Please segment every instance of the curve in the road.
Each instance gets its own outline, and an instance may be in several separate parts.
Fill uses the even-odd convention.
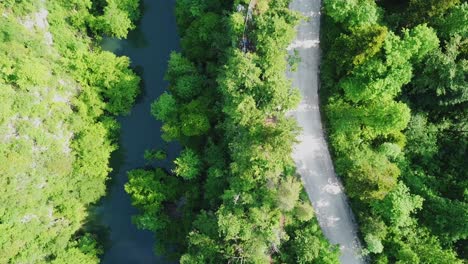
[[[298,26],[296,39],[289,48],[298,50],[301,60],[296,71],[289,73],[295,87],[299,89],[303,98],[297,110],[291,113],[295,117],[302,128],[302,132],[298,139],[300,143],[295,146],[293,156],[309,197],[315,209],[319,223],[325,235],[332,244],[338,244],[341,251],[340,262],[347,264],[366,263],[365,259],[361,255],[361,246],[357,234],[357,229],[352,212],[342,186],[334,171],[333,165],[324,135],[320,114],[318,97],[320,52],[319,46],[320,14],[321,0],[292,0],[290,8],[299,12],[309,18]]]

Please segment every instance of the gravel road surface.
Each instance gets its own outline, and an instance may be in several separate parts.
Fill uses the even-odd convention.
[[[303,131],[299,137],[300,143],[296,145],[293,155],[298,171],[302,177],[308,195],[315,209],[318,220],[325,235],[331,243],[338,244],[341,250],[341,263],[348,264],[365,263],[364,259],[360,257],[361,246],[357,237],[357,227],[341,183],[336,175],[324,135],[320,114],[318,97],[320,52],[319,46],[320,12],[321,4],[320,0],[294,0],[291,5],[291,9],[298,11],[310,19],[303,21],[297,29],[297,39],[289,46],[291,50],[296,49],[299,53],[301,60],[296,71],[288,74],[294,84],[301,92],[303,99],[297,110],[291,113],[297,120]]]

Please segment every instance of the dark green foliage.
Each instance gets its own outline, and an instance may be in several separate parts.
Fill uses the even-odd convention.
[[[280,259],[281,263],[313,263],[328,264],[339,263],[339,250],[335,247],[331,247],[329,243],[326,243],[316,220],[311,221],[307,221],[303,223],[298,223],[288,227],[288,233],[291,236],[288,242],[284,243],[281,249],[281,255]]]
[[[468,90],[466,87],[466,73],[468,70],[468,63],[463,53],[463,47],[468,45],[468,40],[458,36],[450,39],[445,48],[445,52],[439,49],[428,55],[416,70],[417,74],[411,84],[407,92],[416,106],[435,113],[439,113],[450,114],[454,112],[460,112],[456,109],[467,105],[468,97]],[[439,105],[434,109],[433,105]]]
[[[300,263],[303,264],[307,263],[311,263],[319,259],[320,249],[325,246],[321,244],[323,243],[317,235],[318,229],[319,229],[317,225],[312,225],[303,229],[295,231],[295,237],[293,238],[292,245],[296,254],[296,263]]]
[[[460,4],[460,0],[409,0],[408,15],[409,21],[415,24],[419,23],[423,23],[429,20],[442,15],[448,10],[458,4]],[[460,23],[464,23],[461,20]]]
[[[169,90],[176,96],[181,100],[189,100],[199,95],[202,90],[204,85],[204,81],[202,76],[198,73],[197,69],[193,63],[178,53],[173,52],[170,57],[168,64],[168,70],[164,78],[171,83]]]
[[[167,153],[163,150],[145,150],[144,156],[145,160],[150,161],[154,160],[161,161],[166,159],[167,157]]]
[[[409,148],[406,152],[408,158],[406,182],[412,191],[422,196],[425,200],[424,206],[418,216],[420,220],[431,232],[437,236],[445,247],[453,247],[457,241],[463,244],[468,237],[468,206],[466,198],[466,192],[468,185],[466,174],[467,169],[466,156],[468,137],[466,132],[467,116],[467,84],[466,79],[467,65],[467,47],[466,32],[467,2],[459,4],[459,1],[450,1],[437,12],[424,17],[423,22],[431,24],[438,30],[438,34],[444,41],[439,48],[431,53],[416,65],[414,79],[408,86],[405,92],[406,99],[415,111],[415,121],[421,120],[407,130]]]
[[[213,60],[223,52],[222,48],[224,47],[229,39],[222,33],[225,31],[222,16],[211,12],[207,12],[193,21],[187,28],[185,34],[182,36],[181,43],[183,49],[189,51],[186,56],[195,61],[202,61]]]
[[[172,53],[169,61],[168,70],[165,77],[171,84],[169,88],[170,93],[165,93],[159,97],[157,101],[153,103],[151,111],[155,118],[164,122],[163,129],[163,138],[167,141],[176,139],[183,140],[187,137],[203,135],[210,129],[209,113],[210,98],[203,96],[199,96],[202,91],[206,94],[211,92],[203,90],[206,82],[193,63],[178,53]]]
[[[464,3],[451,7],[445,15],[435,20],[434,24],[435,23],[439,29],[439,35],[445,37],[443,38],[448,39],[451,37],[458,35],[466,39],[468,35],[468,23],[465,22],[468,21],[468,3],[464,1]]]

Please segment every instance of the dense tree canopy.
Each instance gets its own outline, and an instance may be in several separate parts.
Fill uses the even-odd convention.
[[[322,67],[322,100],[324,101],[337,172],[344,178],[346,189],[351,198],[360,223],[368,253],[376,263],[460,263],[455,252],[466,254],[462,249],[466,244],[467,234],[466,169],[466,95],[467,91],[466,76],[466,4],[457,0],[437,1],[423,1],[415,0],[394,2],[388,1],[358,0],[354,1],[326,0],[324,4],[325,17],[322,33],[324,56]]]
[[[0,167],[0,263],[98,263],[97,255],[103,253],[94,236],[81,226],[87,219],[87,208],[105,193],[105,182],[109,172],[108,162],[110,154],[116,147],[115,136],[118,125],[111,115],[129,112],[138,91],[139,78],[129,69],[129,60],[100,50],[91,38],[98,35],[87,35],[89,27],[110,23],[105,16],[94,22],[90,1],[74,0],[75,1],[1,1],[0,6],[0,55]],[[127,16],[128,9],[120,9],[118,16]],[[122,37],[126,36],[127,30],[120,30],[118,34]],[[139,1],[133,1],[132,9],[137,7]]]
[[[298,15],[288,10],[289,1],[259,1],[254,11],[253,20],[246,32],[252,47],[244,53],[239,45],[244,29],[244,17],[248,1],[225,1],[213,0],[185,1],[181,0],[177,2],[176,14],[182,40],[182,52],[170,55],[166,77],[169,82],[168,92],[161,95],[152,107],[152,114],[163,123],[163,139],[168,140],[178,140],[185,148],[174,162],[173,175],[166,174],[163,178],[151,176],[159,182],[177,180],[178,186],[167,188],[177,195],[177,199],[168,198],[165,202],[155,201],[155,206],[159,208],[157,213],[147,205],[137,204],[141,196],[133,191],[139,184],[136,178],[141,171],[131,172],[127,189],[141,213],[135,218],[138,225],[143,217],[146,226],[139,224],[139,227],[155,231],[151,223],[157,223],[158,250],[163,251],[185,263],[225,263],[229,262],[260,263],[280,262],[285,263],[311,263],[338,263],[338,252],[327,243],[317,225],[312,208],[297,176],[291,156],[292,146],[298,131],[295,121],[286,115],[287,111],[295,107],[299,101],[299,95],[285,75],[288,64],[286,48],[294,37]],[[152,192],[163,192],[158,185],[154,185]],[[171,223],[161,223],[161,219],[170,219]]]

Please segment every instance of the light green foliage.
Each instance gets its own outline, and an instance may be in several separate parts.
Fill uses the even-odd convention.
[[[405,37],[401,39],[392,33],[388,34],[384,45],[385,61],[374,57],[365,63],[354,68],[352,74],[341,81],[340,85],[345,92],[345,97],[355,103],[367,100],[384,99],[397,96],[402,86],[410,81],[411,77],[411,69],[410,58],[419,59],[438,46],[438,39],[433,30],[423,25],[405,33]]]
[[[158,181],[158,176],[164,172],[158,171],[154,173],[142,170],[134,170],[129,173],[129,182],[126,184],[125,189],[132,197],[132,204],[137,207],[149,206],[151,210],[158,210],[161,204],[166,198],[163,191],[161,190],[165,187]]]
[[[395,255],[398,259],[399,263],[429,263],[433,264],[440,263],[449,263],[462,264],[464,260],[457,259],[456,254],[452,251],[443,249],[436,237],[430,235],[424,228],[413,226],[404,230],[406,236],[395,238],[398,246],[398,250]]]
[[[411,30],[404,32],[404,36],[403,40],[411,44],[409,50],[413,51],[412,58],[418,61],[423,58],[430,52],[437,49],[439,45],[439,40],[436,34],[436,31],[425,24],[417,26]]]
[[[164,213],[164,202],[171,202],[176,199],[177,191],[177,180],[174,178],[169,178],[163,170],[159,169],[151,171],[139,170],[130,171],[128,175],[129,179],[125,186],[126,192],[131,196],[133,205],[143,211],[144,213],[134,216],[133,221],[138,228],[155,231],[162,230],[166,230],[170,222],[169,218]]]
[[[106,4],[103,10],[103,14],[99,16],[94,17],[90,16],[89,21],[90,26],[95,32],[100,33],[119,38],[125,38],[130,30],[135,28],[133,21],[137,19],[139,15],[139,0],[106,0]]]
[[[338,168],[340,173],[347,173],[349,178],[348,182],[354,187],[349,190],[352,195],[356,189],[356,194],[365,197],[383,198],[388,191],[395,185],[399,171],[395,166],[388,162],[387,158],[370,149],[366,151],[359,150],[358,152],[366,154],[352,154],[360,142],[359,137],[369,142],[383,136],[396,135],[405,128],[410,118],[410,112],[407,106],[393,100],[401,91],[401,87],[410,81],[412,75],[411,58],[419,60],[438,45],[438,40],[433,30],[424,25],[415,28],[404,32],[404,37],[400,38],[394,34],[379,26],[375,25],[360,30],[352,29],[360,33],[356,35],[342,36],[343,39],[355,39],[357,47],[351,47],[347,50],[353,55],[344,63],[353,64],[353,68],[344,65],[340,68],[349,69],[345,76],[339,76],[338,86],[344,93],[343,99],[331,98],[328,106],[329,116],[334,133],[331,137],[336,151],[354,155],[348,162],[339,163],[344,166]],[[330,52],[329,59],[336,58],[338,50]],[[378,166],[370,165],[366,159],[374,160]],[[355,164],[350,171],[346,172],[350,164]],[[367,49],[361,42],[370,43]],[[343,44],[338,44],[333,48],[340,48]],[[342,75],[342,70],[338,69],[337,74]],[[335,1],[329,1],[332,7]],[[363,192],[362,186],[368,186]]]
[[[80,68],[78,69],[76,78],[82,78],[84,82],[88,83],[89,85],[98,89],[100,96],[108,100],[108,102],[105,107],[106,110],[113,114],[128,114],[135,99],[138,94],[140,78],[133,73],[129,68],[130,60],[126,57],[118,57],[111,53],[103,51],[96,54],[86,55],[82,58],[83,60]]]
[[[86,34],[86,20],[90,15],[91,2],[78,0],[72,1],[30,1],[4,1],[0,3],[0,52],[2,59],[0,63],[0,214],[0,263],[98,263],[97,255],[102,253],[94,237],[81,229],[87,218],[89,204],[94,203],[105,193],[105,182],[109,172],[108,161],[110,154],[115,148],[114,140],[118,126],[113,118],[103,114],[128,112],[138,88],[138,79],[130,69],[128,59],[100,51]]]
[[[395,143],[391,143],[387,142],[379,146],[378,152],[383,154],[384,155],[391,161],[396,161],[400,158],[401,158],[402,151],[402,147]]]
[[[327,1],[324,1],[325,12],[338,23],[343,23],[347,27],[364,26],[368,26],[372,25],[377,24],[380,17],[380,11],[375,2],[371,0],[331,0]]]
[[[110,157],[110,153],[116,148],[110,144],[106,129],[102,124],[98,123],[92,125],[87,129],[77,134],[73,143],[72,142],[72,147],[75,152],[75,170],[76,176],[72,178],[76,183],[76,191],[79,195],[81,200],[86,204],[96,201],[99,198],[105,193],[105,181],[110,170],[107,165]],[[96,164],[102,165],[97,168]]]
[[[376,212],[393,227],[399,228],[411,225],[413,220],[411,216],[417,209],[421,209],[423,200],[420,196],[414,195],[409,195],[409,190],[403,183],[399,183],[397,187],[391,192],[381,201],[374,204],[373,205],[375,212]]]
[[[402,140],[398,139],[401,132],[407,125],[410,119],[410,109],[404,104],[393,99],[401,92],[401,87],[410,81],[412,72],[411,61],[412,57],[419,59],[437,45],[438,41],[433,31],[425,26],[421,26],[406,32],[404,37],[400,38],[382,27],[375,26],[361,29],[359,34],[347,36],[341,35],[343,40],[356,38],[356,47],[351,46],[346,48],[351,55],[345,59],[342,66],[336,72],[341,78],[337,84],[344,92],[342,98],[331,96],[327,108],[332,130],[331,141],[336,151],[345,154],[337,159],[337,171],[344,176],[350,196],[366,201],[374,199],[381,199],[395,187],[400,171],[390,160],[396,158],[386,153],[370,147],[373,141],[377,141],[381,144],[402,144]],[[330,53],[330,60],[337,59],[338,53],[343,43],[335,46]],[[361,41],[370,43],[367,50]],[[343,69],[353,69],[347,72]],[[344,77],[340,76],[345,73]]]
[[[163,138],[167,141],[175,139],[182,139],[182,137],[188,137],[201,135],[206,133],[210,128],[209,120],[207,116],[209,111],[207,101],[203,98],[193,100],[189,103],[184,105],[181,107],[177,107],[178,104],[170,94],[165,93],[159,97],[157,101],[153,103],[151,109],[152,113],[157,119],[165,122],[162,128],[163,134]]]
[[[387,100],[373,101],[364,106],[355,107],[352,103],[348,103],[340,100],[330,102],[329,107],[328,105],[329,114],[332,118],[331,123],[338,133],[354,133],[359,131],[365,136],[371,139],[375,138],[380,135],[386,135],[399,132],[407,126],[410,118],[410,110],[405,104],[391,100]],[[351,137],[354,135],[348,135]]]
[[[190,180],[196,178],[200,173],[202,164],[200,159],[198,155],[191,149],[187,148],[181,152],[181,154],[174,162],[176,166],[177,167],[173,170],[176,175],[188,180]]]
[[[311,206],[309,202],[301,202],[297,204],[294,210],[295,215],[299,221],[306,222],[310,220],[314,217],[314,210],[312,206]]]
[[[278,199],[277,204],[278,202],[278,207],[283,211],[288,212],[292,210],[295,206],[299,198],[299,194],[301,190],[302,187],[300,182],[296,179],[292,177],[288,177],[281,182],[278,187]]]
[[[117,7],[126,12],[127,12],[127,16],[133,21],[136,21],[140,16],[140,9],[141,11],[140,5],[140,1],[138,0],[109,0],[108,3],[114,2],[117,6]]]
[[[388,228],[384,221],[381,220],[380,216],[375,217],[377,216],[373,215],[375,216],[366,217],[361,228],[364,234],[365,234],[364,241],[368,247],[364,250],[369,252],[366,253],[373,253],[375,254],[382,253],[384,248],[382,242],[387,238],[388,232]]]
[[[235,51],[230,57],[227,63],[225,72],[220,83],[222,91],[231,97],[227,99],[223,110],[236,122],[242,125],[245,125],[249,122],[261,122],[260,117],[261,114],[257,108],[254,97],[255,92],[260,90],[260,77],[261,69],[254,64],[254,57],[249,55],[245,56],[239,51]]]
[[[104,15],[98,18],[95,22],[97,24],[96,28],[107,34],[120,38],[125,37],[130,29],[133,27],[131,21],[128,17],[126,12],[120,9],[114,1],[108,3],[104,10]]]
[[[230,30],[230,35],[232,35],[232,38],[234,42],[239,40],[240,38],[241,40],[244,30],[245,21],[245,17],[242,13],[238,12],[235,12],[237,13],[232,13],[229,19],[228,25]]]
[[[238,238],[243,224],[242,219],[238,219],[236,216],[231,213],[226,213],[225,208],[220,208],[218,215],[218,223],[220,234],[224,236],[227,240],[233,240]]]
[[[367,250],[371,253],[380,253],[384,250],[383,249],[382,241],[378,238],[371,234],[367,234],[364,239],[367,245]]]

